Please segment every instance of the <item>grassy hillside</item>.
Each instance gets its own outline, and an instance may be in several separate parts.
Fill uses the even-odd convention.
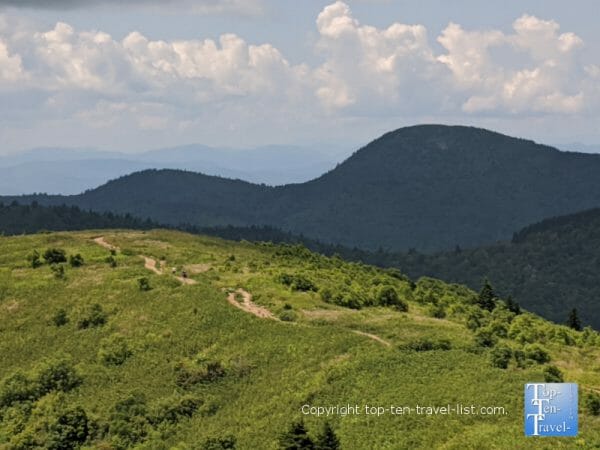
[[[407,250],[413,247],[423,252],[484,244],[510,238],[514,230],[545,218],[600,206],[600,156],[562,152],[550,147],[476,128],[425,125],[400,129],[386,134],[361,149],[333,170],[312,181],[275,188],[188,172],[167,170],[138,172],[76,196],[28,196],[19,201],[35,200],[45,204],[72,204],[88,209],[126,213],[171,225],[187,223],[198,227],[268,225],[330,243],[370,249]]]
[[[589,330],[578,332],[546,322],[526,312],[515,316],[501,300],[427,278],[414,283],[401,274],[313,254],[302,247],[230,242],[169,231],[105,231],[45,234],[0,238],[0,439],[0,448],[194,449],[227,447],[233,441],[238,449],[278,448],[279,437],[301,414],[302,405],[440,406],[450,404],[504,407],[504,415],[362,415],[335,416],[328,418],[344,449],[458,448],[576,448],[600,445],[600,419],[586,412],[585,399],[595,389],[600,389],[600,336]],[[531,440],[522,437],[522,395],[524,382],[548,379],[553,365],[566,380],[581,383],[580,438]],[[303,416],[310,436],[315,439],[326,419]],[[71,263],[45,263],[62,259],[61,252],[46,249],[64,250]],[[189,278],[177,278],[184,269]]]

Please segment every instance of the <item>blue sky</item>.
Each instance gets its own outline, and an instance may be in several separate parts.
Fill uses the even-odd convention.
[[[131,151],[196,142],[216,146],[249,146],[277,143],[323,147],[360,146],[386,131],[406,125],[435,122],[476,125],[549,143],[583,142],[591,144],[600,143],[600,37],[597,2],[527,1],[485,2],[471,0],[447,1],[402,1],[368,0],[343,2],[243,0],[139,0],[121,3],[114,0],[0,0],[0,153],[40,146],[79,146]]]

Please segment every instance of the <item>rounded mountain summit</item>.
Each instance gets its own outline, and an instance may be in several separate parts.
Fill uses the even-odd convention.
[[[306,183],[273,187],[176,170],[148,170],[128,175],[76,196],[26,196],[18,201],[36,200],[44,204],[73,204],[87,209],[125,213],[173,225],[184,223],[200,226],[232,225],[236,226],[269,225],[327,242],[369,249],[403,250],[413,248],[424,251],[473,246],[510,238],[514,232],[526,225],[546,218],[600,206],[600,155],[565,152],[527,140],[515,138],[482,129],[461,126],[419,125],[392,131],[369,143],[328,173]]]

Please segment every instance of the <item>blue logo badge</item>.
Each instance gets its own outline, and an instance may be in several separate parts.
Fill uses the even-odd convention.
[[[574,383],[526,383],[525,388],[525,403],[524,408],[525,436],[558,436],[569,437],[576,436],[578,432],[578,386]]]

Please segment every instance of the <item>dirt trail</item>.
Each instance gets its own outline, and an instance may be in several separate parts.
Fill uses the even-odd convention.
[[[109,250],[118,250],[118,247],[112,245],[107,242],[103,236],[101,236],[93,239],[95,243]]]
[[[155,259],[144,255],[140,255],[144,260],[144,267],[147,269],[152,271],[158,275],[163,275],[163,269],[166,263],[162,260],[159,265]],[[119,248],[108,243],[103,236],[101,236],[93,239],[95,243],[107,249],[112,250],[119,250]],[[183,284],[190,285],[197,284],[197,282],[193,279],[176,276],[175,278]]]
[[[156,260],[152,258],[145,256],[141,256],[144,258],[145,264],[145,268],[154,272],[159,275],[162,275],[162,272],[157,266]]]
[[[382,344],[390,348],[391,344],[378,336],[373,334],[360,331],[356,330],[352,330],[353,333],[360,335],[365,336]]]
[[[183,284],[192,285],[197,284],[197,281],[193,279],[189,278],[186,278],[178,276],[177,277],[174,277]]]
[[[234,306],[258,317],[263,318],[277,320],[275,316],[267,309],[263,307],[259,306],[252,301],[252,297],[250,293],[242,289],[238,289],[234,292],[230,292],[227,298],[228,302]],[[236,300],[236,292],[242,296],[243,300],[241,303]]]

